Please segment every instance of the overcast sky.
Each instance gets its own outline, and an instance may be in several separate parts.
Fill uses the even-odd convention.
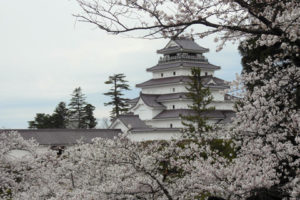
[[[37,113],[52,113],[56,106],[61,101],[69,102],[70,95],[75,88],[80,86],[87,98],[87,102],[96,107],[95,116],[99,119],[109,116],[110,107],[104,107],[103,103],[110,100],[102,94],[110,87],[103,84],[110,74],[124,73],[133,90],[127,94],[128,99],[135,97],[140,93],[134,86],[139,83],[150,79],[151,74],[146,72],[146,68],[152,67],[157,63],[159,56],[155,53],[157,49],[163,48],[169,40],[164,39],[154,40],[133,39],[108,34],[95,28],[92,24],[78,23],[72,15],[81,11],[74,0],[0,0],[0,102],[0,128],[28,128],[28,120],[32,120]],[[240,57],[235,45],[228,44],[225,49],[220,52],[215,52],[216,45],[211,37],[196,41],[200,45],[210,49],[209,53],[205,54],[210,63],[223,67],[215,75],[228,81],[235,79],[235,74],[241,71]]]

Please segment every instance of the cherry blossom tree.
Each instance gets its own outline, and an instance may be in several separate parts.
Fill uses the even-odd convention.
[[[25,140],[16,132],[2,132],[0,135],[0,199],[49,199],[54,197],[61,192],[59,184],[60,180],[56,174],[54,169],[59,169],[59,164],[56,158],[56,153],[52,151],[46,151],[43,153],[38,153],[38,144],[32,140]]]
[[[270,56],[262,63],[255,61],[249,64],[250,70],[241,76],[241,85],[252,85],[256,82],[261,82],[250,91],[246,90],[238,107],[238,111],[231,130],[226,133],[235,141],[238,157],[231,161],[211,155],[212,159],[194,159],[197,167],[193,168],[189,165],[183,167],[191,172],[197,179],[186,176],[188,180],[182,179],[182,185],[197,185],[197,190],[205,192],[228,199],[242,199],[259,197],[264,193],[270,194],[275,192],[280,199],[299,198],[299,191],[294,183],[299,181],[299,151],[300,116],[296,98],[300,87],[299,69],[300,65],[299,53],[300,43],[300,2],[296,0],[285,0],[281,1],[273,0],[264,1],[260,0],[219,0],[211,1],[201,0],[195,1],[181,0],[136,0],[132,1],[114,0],[101,1],[77,0],[83,12],[76,15],[79,20],[94,24],[99,28],[113,34],[131,34],[147,38],[168,37],[176,37],[180,35],[191,36],[195,38],[215,34],[215,41],[219,43],[219,50],[228,41],[240,41],[242,46],[246,44],[248,49],[266,46],[276,47],[280,50]],[[251,37],[256,41],[252,44],[247,43]],[[209,153],[209,147],[205,150]]]
[[[68,149],[59,159],[50,152],[39,156],[36,152],[37,144],[31,141],[25,141],[14,133],[0,135],[0,172],[1,194],[4,198],[10,195],[16,199],[169,199],[208,199],[219,198],[229,200],[269,198],[296,200],[300,198],[300,135],[300,112],[296,102],[297,90],[300,86],[299,46],[300,2],[295,0],[269,1],[255,0],[219,0],[211,1],[201,0],[197,1],[181,0],[105,0],[101,1],[77,0],[83,10],[83,14],[78,14],[79,19],[91,23],[108,32],[117,34],[140,30],[144,37],[162,37],[184,35],[200,37],[215,33],[221,47],[225,42],[256,38],[256,44],[240,43],[250,48],[261,45],[270,46],[278,45],[279,53],[270,55],[262,64],[256,61],[249,63],[250,70],[242,75],[239,81],[233,82],[242,87],[258,81],[261,82],[250,91],[244,88],[233,124],[227,129],[218,129],[212,133],[193,141],[157,141],[141,143],[134,142],[122,137],[113,140],[95,139],[92,144],[80,144]],[[216,137],[230,140],[236,152],[235,156],[225,156],[217,149],[206,143],[199,143]],[[7,152],[20,147],[31,153],[32,157],[22,162],[14,162],[7,160]],[[209,28],[204,30],[195,27],[202,25]]]

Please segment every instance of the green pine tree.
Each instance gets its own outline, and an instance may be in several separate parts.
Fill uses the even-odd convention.
[[[51,115],[43,113],[37,113],[33,121],[29,121],[28,124],[29,122],[29,127],[27,128],[38,129],[55,128],[53,121],[53,117]]]
[[[75,128],[85,128],[84,118],[86,115],[85,111],[85,107],[87,104],[85,100],[86,98],[82,91],[80,87],[77,88],[76,87],[71,96],[73,96],[72,97],[69,104],[70,122],[70,127]]]
[[[94,105],[88,104],[84,107],[85,115],[83,118],[83,121],[85,125],[85,128],[91,129],[89,128],[95,128],[97,124],[97,121],[93,114],[93,113],[95,109]]]
[[[111,97],[112,100],[109,102],[103,104],[106,106],[113,106],[110,117],[112,119],[119,116],[120,114],[125,112],[128,111],[128,104],[125,102],[129,99],[121,97],[124,95],[123,92],[123,91],[130,90],[126,80],[125,79],[126,76],[123,74],[114,74],[113,76],[109,76],[109,80],[104,82],[106,83],[104,84],[112,85],[109,91],[109,92],[104,93],[104,95]]]
[[[55,109],[53,114],[52,115],[54,126],[56,128],[63,128],[61,129],[67,128],[68,123],[69,119],[69,111],[66,106],[66,103],[64,102],[60,102]]]
[[[188,92],[186,95],[188,98],[192,100],[192,105],[188,105],[188,106],[191,110],[191,114],[187,115],[181,115],[182,124],[186,127],[184,131],[188,133],[189,136],[196,136],[193,134],[197,134],[197,136],[201,136],[204,133],[211,130],[212,128],[211,126],[206,123],[207,119],[209,119],[205,116],[205,112],[216,109],[213,107],[206,107],[212,102],[213,98],[209,89],[204,87],[201,81],[201,70],[198,68],[192,68],[191,71],[191,76],[189,76],[190,80],[186,88]]]

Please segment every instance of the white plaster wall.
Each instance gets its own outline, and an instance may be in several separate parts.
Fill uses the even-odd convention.
[[[155,79],[157,78],[161,78],[177,76],[187,76],[191,75],[191,68],[178,68],[176,69],[172,69],[163,71],[155,72],[152,73],[152,77]],[[204,76],[206,72],[207,74],[208,75],[214,75],[214,70],[210,70],[202,69],[201,71],[201,75]],[[163,74],[163,76],[160,75]],[[175,76],[174,74],[175,71]]]
[[[175,109],[188,109],[188,105],[191,105],[192,103],[192,101],[190,100],[182,100],[176,99],[178,100],[168,101],[162,102],[163,105],[167,107],[166,108],[169,110],[172,110],[173,109],[173,105],[175,105]]]
[[[141,98],[136,105],[136,106],[129,110],[129,112],[133,112],[135,115],[139,115],[139,118],[142,120],[149,120],[151,119],[160,113],[163,109],[158,109],[150,107],[145,104]]]
[[[140,119],[143,120],[147,120],[152,119],[152,112],[148,107],[144,105],[140,105],[137,109],[134,110],[134,114],[137,115],[139,115]]]
[[[175,128],[183,128],[185,127],[182,123],[181,119],[163,119],[159,120],[151,120],[144,122],[151,127],[156,128],[170,128],[170,124],[172,124],[172,127]],[[213,124],[217,123],[220,119],[210,119],[206,121],[209,124]]]
[[[234,103],[232,102],[213,102],[208,106],[214,106],[216,110],[233,110]]]
[[[163,105],[167,107],[166,108],[167,110],[171,110],[173,109],[173,105],[175,105],[175,109],[189,109],[188,105],[192,105],[192,101],[188,100],[173,100],[175,101],[170,101],[162,102]],[[234,103],[232,102],[225,101],[222,101],[218,102],[213,102],[206,107],[215,107],[216,110],[233,110]]]
[[[191,75],[191,68],[182,68],[178,70],[178,75],[181,76],[187,76]],[[201,69],[201,76],[204,76],[206,72],[207,74],[208,75],[214,75],[214,70]]]
[[[149,87],[145,88],[142,88],[142,93],[147,94],[162,94],[175,93],[182,92],[186,92],[186,89],[184,85],[182,84],[176,84],[172,85],[158,86]],[[173,92],[173,88],[175,88],[175,91]]]
[[[157,72],[153,72],[152,74],[152,77],[155,79],[160,78],[164,78],[169,77],[178,76],[178,69],[175,69],[171,70]],[[173,74],[175,71],[175,75]],[[163,75],[163,76],[160,75],[164,74]]]
[[[176,93],[183,92],[187,92],[186,87],[185,89],[186,85],[187,84],[181,83],[177,84],[160,86],[155,86],[142,88],[142,93],[147,94],[163,94]],[[212,88],[210,89],[211,93],[211,95],[215,98],[212,100],[219,101],[224,101],[224,97],[223,90],[221,90]],[[173,92],[173,87],[176,90]]]
[[[152,127],[157,128],[170,128],[170,124],[172,124],[172,127],[175,128],[182,128],[183,126],[180,119],[165,119],[161,120],[150,120],[146,122],[146,124]]]
[[[145,120],[152,119],[153,115],[152,113],[152,109],[143,102],[141,98],[140,98],[137,104],[136,105],[136,106],[131,109],[130,108],[130,112],[132,112],[136,115],[140,115],[139,116],[141,120]]]
[[[224,101],[224,94],[220,91],[222,90],[211,90],[213,89],[210,90],[213,97],[213,101]]]
[[[181,133],[174,130],[174,132],[166,132],[162,131],[158,132],[151,132],[135,133],[129,134],[128,137],[130,139],[133,141],[139,141],[156,140],[165,140],[178,139],[181,135]]]

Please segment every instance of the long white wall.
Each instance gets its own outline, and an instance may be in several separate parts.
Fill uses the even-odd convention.
[[[178,109],[189,109],[188,105],[192,105],[192,101],[190,100],[178,100],[177,98],[177,100],[162,102],[163,105],[167,107],[166,108],[167,110]],[[225,101],[216,101],[218,102],[213,102],[206,107],[215,107],[216,110],[231,110],[233,109],[234,103],[233,102]],[[175,106],[175,108],[172,107]]]
[[[171,124],[172,124],[172,128],[182,128],[183,126],[180,119],[166,119],[164,120],[152,120],[146,121],[146,124],[152,127],[157,128],[171,128]]]
[[[187,91],[184,84],[173,84],[173,85],[155,86],[150,87],[142,88],[142,93],[147,94],[165,94],[174,93],[187,92]],[[211,89],[211,93],[215,101],[224,101],[224,94],[220,91],[222,90],[215,89]]]
[[[172,124],[172,128],[184,128],[184,124],[183,126],[181,119],[177,118],[179,119],[168,119],[152,120],[151,120],[144,122],[151,127],[156,128],[171,128],[171,124]],[[217,123],[220,119],[208,119],[207,122],[209,124],[213,124]]]
[[[176,76],[187,76],[191,75],[191,68],[177,68],[177,69],[161,71],[157,72],[153,72],[153,77],[154,79],[159,78],[171,77]],[[202,76],[207,75],[214,75],[214,70],[201,69],[201,74]]]
[[[162,102],[163,105],[167,107],[166,108],[167,110],[178,109],[187,109],[189,104],[190,106],[192,102],[191,100],[180,100],[176,99],[178,100],[168,101]],[[175,106],[175,108],[172,107]]]
[[[144,88],[142,88],[142,93],[147,94],[167,94],[172,93],[187,92],[186,88],[185,88],[184,84],[172,84],[174,85],[157,86],[150,87]]]

